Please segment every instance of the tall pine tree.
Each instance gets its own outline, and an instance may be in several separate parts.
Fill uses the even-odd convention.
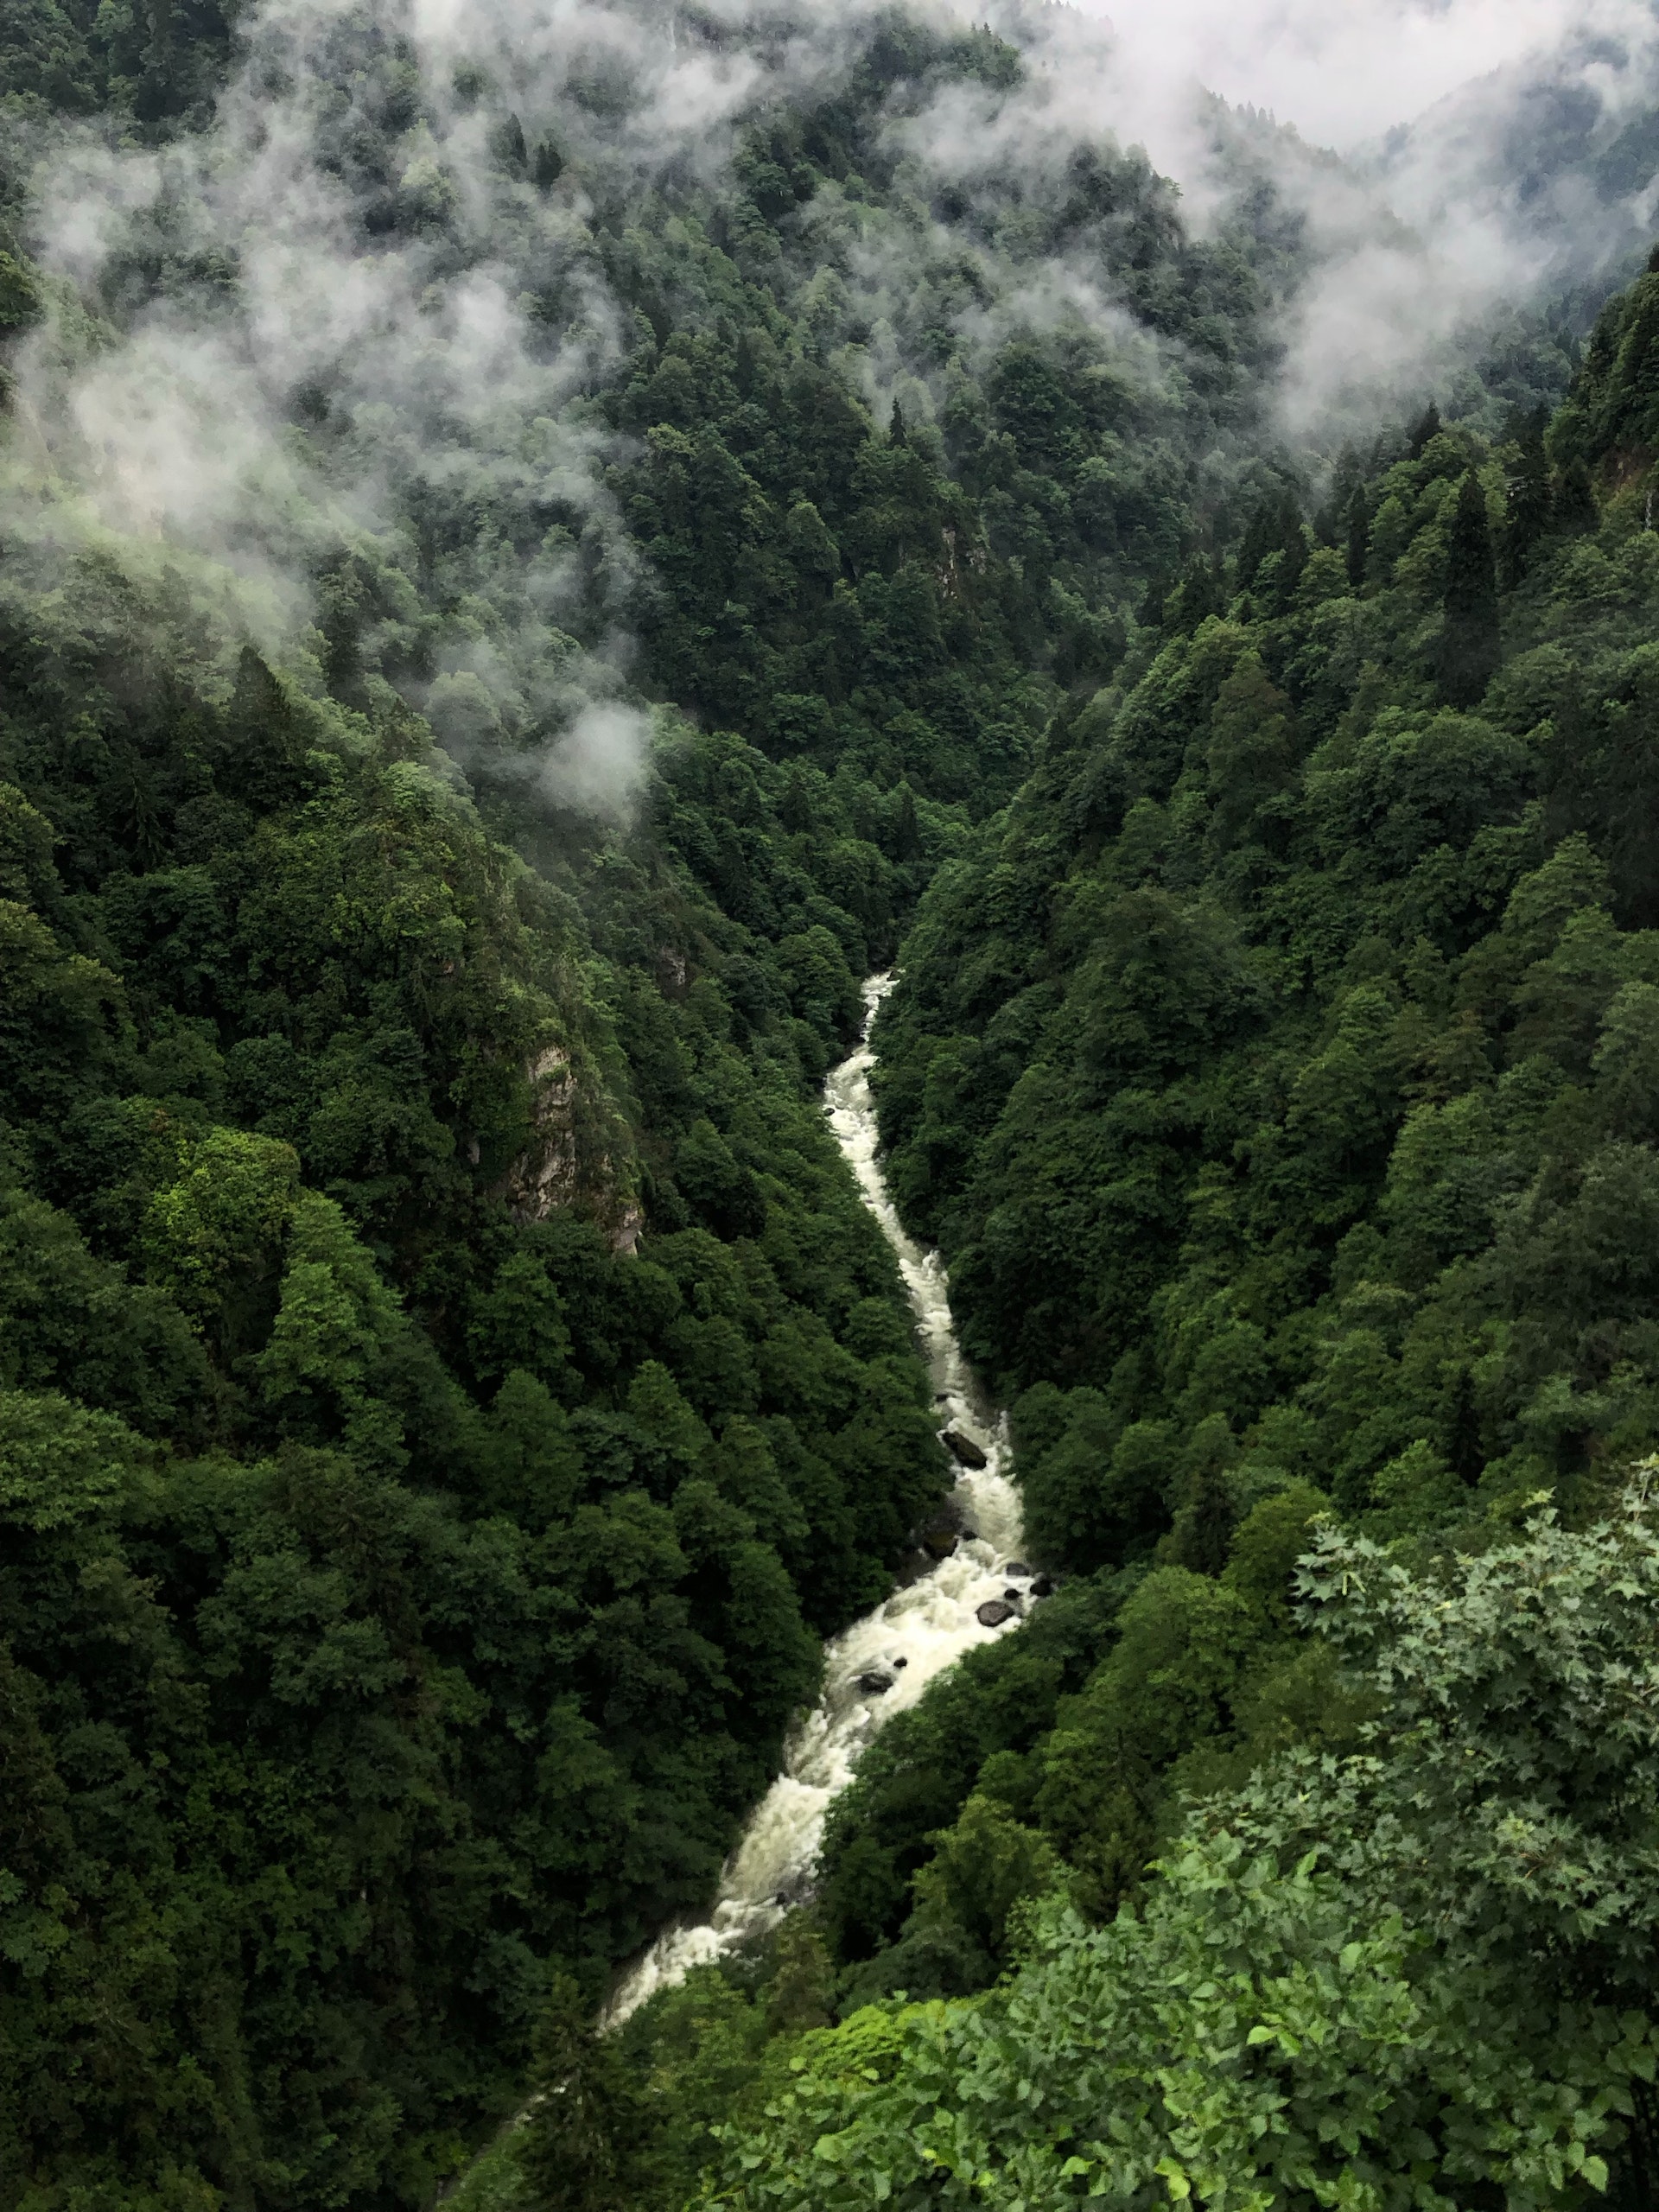
[[[1502,566],[1505,588],[1512,590],[1525,575],[1535,548],[1551,524],[1553,506],[1549,465],[1544,444],[1547,413],[1541,407],[1525,417],[1517,429],[1518,456],[1507,480]]]
[[[1445,704],[1468,709],[1478,703],[1499,664],[1501,650],[1495,556],[1484,490],[1473,468],[1466,472],[1459,490],[1451,531],[1437,674],[1439,693]]]
[[[1345,553],[1346,569],[1350,583],[1357,592],[1364,586],[1369,559],[1371,518],[1364,486],[1356,486],[1347,509],[1346,518],[1347,536]]]
[[[1207,618],[1223,612],[1224,601],[1221,583],[1211,564],[1199,551],[1192,554],[1179,585],[1165,603],[1164,626],[1170,634],[1191,633]]]
[[[600,2035],[574,1980],[556,1974],[536,2034],[530,2108],[514,2147],[527,2202],[537,2212],[633,2212],[648,2186],[650,2164],[644,2100],[614,2040]]]

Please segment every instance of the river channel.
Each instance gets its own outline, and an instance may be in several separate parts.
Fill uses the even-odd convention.
[[[1030,1572],[1019,1559],[1021,1535],[1018,1495],[1009,1477],[1007,1421],[986,1402],[955,1338],[943,1262],[906,1235],[881,1176],[870,1076],[876,1057],[868,1039],[876,1010],[896,979],[880,975],[865,982],[865,1041],[826,1078],[825,1109],[837,1141],[898,1259],[931,1373],[939,1427],[969,1441],[986,1464],[960,1470],[950,1503],[962,1533],[955,1548],[826,1645],[822,1699],[786,1744],[783,1770],[755,1810],[725,1869],[716,1904],[706,1923],[671,1927],[621,1975],[606,2011],[606,2025],[617,2025],[656,1991],[763,1936],[808,1894],[828,1807],[851,1779],[865,1749],[887,1719],[916,1703],[928,1683],[972,1647],[1015,1630],[1032,1602]],[[981,1624],[976,1613],[988,1600],[1017,1601],[1009,1618],[994,1629]]]

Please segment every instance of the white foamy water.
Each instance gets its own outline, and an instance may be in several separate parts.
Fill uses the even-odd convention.
[[[787,1742],[782,1771],[756,1809],[723,1874],[718,1901],[708,1923],[668,1929],[621,1979],[605,2012],[605,2025],[617,2025],[656,1991],[766,1933],[808,1892],[827,1808],[851,1779],[864,1748],[888,1718],[916,1704],[926,1685],[967,1650],[1018,1627],[1021,1613],[990,1630],[976,1618],[979,1606],[1017,1592],[1021,1612],[1031,1606],[1029,1572],[1017,1560],[1022,1533],[1017,1491],[1003,1470],[1009,1459],[1006,1421],[987,1405],[957,1343],[950,1316],[946,1273],[938,1254],[916,1245],[899,1222],[879,1166],[877,1127],[869,1077],[876,1056],[867,1040],[827,1077],[824,1105],[835,1135],[899,1261],[931,1370],[939,1427],[970,1440],[986,1456],[984,1469],[961,1471],[950,1503],[964,1532],[954,1553],[855,1624],[826,1647],[823,1696]],[[865,982],[866,1038],[871,1019],[895,979],[883,975]]]

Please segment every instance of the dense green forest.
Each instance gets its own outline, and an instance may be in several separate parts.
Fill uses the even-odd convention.
[[[1588,329],[1521,305],[1428,405],[1328,455],[1287,452],[1273,411],[1281,316],[1314,264],[1264,124],[1213,112],[1227,200],[1201,228],[1139,152],[1044,130],[1045,19],[682,16],[418,27],[389,8],[251,15],[28,0],[0,25],[0,2206],[33,2212],[425,2207],[530,2097],[525,2121],[461,2186],[473,2209],[1185,2202],[1256,2208],[1643,2204],[1659,2153],[1651,1472],[1659,1428],[1659,808],[1653,468],[1659,273],[1638,276]],[[591,2025],[611,1970],[676,1910],[700,1910],[836,1630],[880,1599],[948,1475],[894,1263],[823,1126],[817,1086],[856,1033],[861,976],[898,959],[877,1077],[894,1196],[949,1262],[963,1340],[1012,1414],[1030,1546],[1058,1592],[888,1726],[832,1814],[816,1898],[760,1951],[658,1997],[612,2037]]]

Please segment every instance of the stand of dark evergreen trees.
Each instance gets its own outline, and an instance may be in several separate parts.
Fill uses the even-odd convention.
[[[580,516],[399,482],[418,564],[368,540],[317,560],[318,675],[256,650],[194,582],[96,545],[46,558],[25,501],[0,526],[0,2205],[41,2212],[425,2205],[534,2089],[529,2126],[467,2183],[474,2202],[572,2206],[1216,2201],[1248,2175],[1258,2204],[1640,2201],[1651,2151],[1649,1752],[1647,1507],[1624,1484],[1659,1430],[1659,912],[1649,633],[1659,572],[1648,483],[1659,276],[1607,309],[1565,404],[1552,351],[1338,466],[1318,500],[1266,442],[1269,295],[1286,251],[1261,195],[1199,243],[1142,159],[1084,147],[1006,230],[945,177],[922,217],[886,124],[944,89],[1018,92],[1018,46],[893,17],[850,31],[846,81],[820,100],[758,102],[729,176],[652,179],[626,168],[582,103],[543,136],[480,79],[503,235],[548,330],[575,309],[535,263],[541,207],[557,192],[634,334],[624,366],[577,397],[608,435],[658,741],[629,827],[529,803],[512,732],[468,747],[466,790],[411,700],[518,563]],[[817,1674],[818,1640],[875,1600],[945,1474],[894,1267],[822,1127],[815,1086],[855,1033],[859,976],[899,956],[905,979],[880,1026],[882,1115],[900,1207],[947,1255],[963,1340],[1014,1411],[1030,1541],[1061,1592],[885,1733],[830,1821],[818,1900],[757,1958],[693,1978],[606,2044],[590,2029],[608,1969],[675,1910],[698,1910]],[[14,359],[66,307],[32,261],[28,161],[65,114],[154,143],[207,126],[233,41],[219,16],[37,5],[11,21],[0,334]],[[1125,316],[1185,363],[1180,385],[1135,382],[1088,326],[955,335],[1020,257],[1094,256]],[[863,397],[856,257],[817,207],[917,239],[892,340],[936,413]],[[339,48],[352,162],[383,179],[409,129],[404,56],[353,19]],[[218,300],[223,272],[149,243],[97,304],[113,328],[162,298]],[[365,250],[437,219],[365,186]],[[354,433],[302,393],[291,427],[326,468]],[[1223,1950],[1226,2005],[1192,1965]]]

